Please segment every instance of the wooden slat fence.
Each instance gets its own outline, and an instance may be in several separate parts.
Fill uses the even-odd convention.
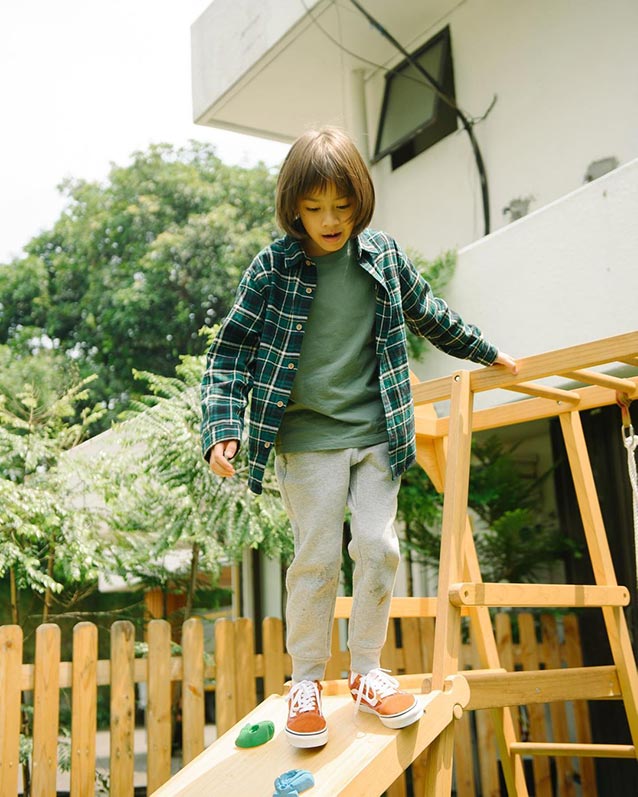
[[[205,666],[203,625],[196,617],[183,624],[182,657],[171,656],[169,623],[154,619],[148,626],[148,657],[134,658],[134,628],[128,621],[115,622],[111,628],[110,660],[97,660],[97,629],[92,623],[79,623],[73,630],[73,662],[60,662],[60,628],[50,623],[37,628],[34,664],[22,664],[22,630],[15,625],[0,628],[0,797],[14,797],[18,790],[18,752],[22,701],[33,704],[32,796],[55,797],[59,724],[59,689],[72,689],[71,766],[71,794],[80,797],[94,793],[97,686],[110,685],[110,794],[125,797],[134,794],[135,684],[147,683],[147,779],[149,795],[170,777],[172,730],[172,684],[181,684],[182,765],[193,759],[204,747],[204,689],[215,689],[216,730],[220,735],[236,723],[266,695],[282,692],[290,671],[290,658],[284,649],[283,621],[270,617],[262,623],[262,652],[255,653],[255,633],[250,619],[218,620],[215,625],[215,664]],[[509,670],[582,666],[577,616],[562,617],[498,613],[494,623],[503,665]],[[456,790],[458,797],[492,797],[501,793],[494,735],[488,711],[466,712],[457,726],[455,757],[457,767]],[[587,703],[581,702],[522,707],[518,714],[522,740],[589,742],[591,738]],[[433,618],[406,617],[392,619],[381,665],[399,674],[430,672],[434,633]],[[597,794],[592,759],[534,758],[532,775],[537,797],[593,797]],[[408,782],[414,783],[414,795],[422,794],[423,760],[416,759],[409,776],[400,778],[390,789],[387,797],[406,797],[411,793]],[[326,676],[331,680],[346,674],[349,660],[338,626],[336,621],[332,657]],[[462,647],[461,659],[464,669],[478,667],[477,656],[469,638]]]

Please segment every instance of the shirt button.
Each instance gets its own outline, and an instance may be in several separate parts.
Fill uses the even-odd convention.
[[[289,369],[294,369],[295,366],[294,363],[289,363],[288,366]]]
[[[268,449],[271,445],[271,443],[269,442],[265,442],[264,444],[264,448]]]
[[[280,408],[284,406],[283,401],[278,401],[277,403],[277,407],[281,407]]]
[[[311,294],[312,292],[312,288],[308,287],[307,289],[306,287],[306,292],[307,294]]]
[[[305,264],[308,266],[312,265],[312,261],[307,259],[306,261],[305,259]]]
[[[301,324],[297,324],[295,329],[299,331],[303,329],[303,325]]]

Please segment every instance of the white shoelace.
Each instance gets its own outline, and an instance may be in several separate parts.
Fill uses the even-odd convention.
[[[290,704],[290,711],[292,715],[297,715],[309,711],[319,710],[320,702],[319,691],[315,681],[303,680],[293,685],[286,699]]]
[[[361,701],[364,696],[374,704],[379,700],[381,700],[397,692],[399,687],[399,682],[387,674],[391,671],[381,668],[377,668],[370,671],[368,674],[360,676],[359,686],[356,693],[355,712],[360,708]]]

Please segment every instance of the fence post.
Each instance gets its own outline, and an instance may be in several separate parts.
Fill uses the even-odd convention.
[[[20,724],[21,718],[21,678],[23,633],[19,625],[0,626],[0,706],[2,706],[2,715],[0,719],[0,796],[17,794],[18,784]]]
[[[236,710],[238,719],[249,713],[257,705],[256,682],[254,626],[253,621],[248,618],[239,618],[234,621],[235,629],[236,675]]]
[[[204,695],[204,648],[203,625],[199,618],[191,617],[184,623],[182,633],[183,669],[182,707],[182,735],[183,765],[187,764],[204,749],[204,726],[205,718]]]
[[[264,672],[264,696],[267,697],[272,694],[281,694],[285,683],[285,666],[283,632],[283,624],[280,618],[271,617],[263,619],[262,628]]]
[[[97,702],[97,628],[93,623],[81,622],[73,628],[72,699],[71,760],[71,782],[70,793],[71,797],[84,797],[95,792],[95,761]]]
[[[236,677],[235,634],[234,622],[228,619],[222,618],[215,622],[215,653],[216,675],[215,708],[215,716],[218,736],[220,736],[235,724],[238,718],[236,712]]]
[[[148,668],[147,672],[148,694],[147,717],[147,793],[150,795],[169,779],[171,774],[171,701],[172,683],[170,679],[170,653],[171,631],[168,621],[156,619],[151,621],[148,626]]]
[[[110,668],[110,790],[113,795],[129,797],[134,794],[134,749],[135,701],[134,651],[135,629],[131,621],[117,621],[111,625]]]
[[[59,693],[61,634],[58,624],[43,624],[36,629],[34,681],[33,751],[32,760],[32,797],[45,797],[56,793],[58,733],[59,729]]]

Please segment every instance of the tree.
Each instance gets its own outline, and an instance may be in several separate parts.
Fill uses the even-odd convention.
[[[97,530],[92,514],[73,504],[70,480],[62,471],[62,453],[81,442],[90,426],[98,420],[103,411],[85,408],[78,421],[68,421],[75,416],[75,404],[87,401],[90,378],[68,381],[68,374],[60,375],[58,358],[50,353],[30,356],[32,381],[24,382],[20,391],[13,388],[29,363],[23,358],[15,359],[6,347],[0,347],[0,511],[0,578],[8,574],[10,579],[12,619],[15,624],[20,622],[19,590],[29,589],[43,596],[42,621],[46,623],[55,593],[60,595],[66,590],[66,601],[76,598],[96,579],[99,565]]]
[[[132,404],[120,429],[123,441],[122,451],[115,463],[109,456],[103,461],[102,479],[112,543],[110,549],[112,571],[128,578],[136,578],[153,585],[180,585],[187,595],[185,615],[190,614],[196,589],[202,576],[216,578],[223,563],[239,559],[246,547],[258,547],[268,555],[290,556],[292,545],[289,527],[271,471],[267,475],[262,496],[249,493],[242,475],[247,469],[246,444],[236,459],[237,478],[221,480],[213,474],[201,455],[199,432],[201,417],[199,388],[204,368],[204,357],[184,356],[173,377],[136,371],[137,378],[147,383],[150,393]],[[185,552],[182,568],[167,569],[164,562],[165,555],[176,550]]]
[[[181,354],[201,354],[200,326],[221,320],[229,308],[239,277],[254,255],[274,237],[274,175],[263,164],[250,169],[222,164],[209,145],[193,143],[178,150],[164,144],[134,154],[128,167],[113,166],[106,184],[70,179],[60,187],[67,198],[67,207],[53,227],[33,239],[26,247],[26,256],[0,268],[0,343],[13,340],[26,327],[34,330],[34,339],[45,335],[64,351],[72,353],[83,375],[96,372],[100,378],[93,391],[115,414],[139,388],[132,376],[133,369],[171,374]]]

